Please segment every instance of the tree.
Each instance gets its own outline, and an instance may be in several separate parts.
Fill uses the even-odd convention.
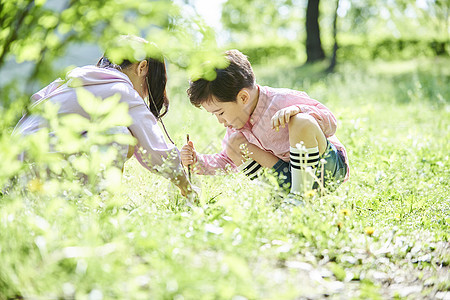
[[[333,24],[333,37],[334,43],[332,56],[330,64],[328,68],[327,67],[327,72],[333,72],[335,67],[337,63],[337,52],[338,48],[337,33],[337,24],[338,14],[339,4],[339,0],[336,0],[336,7],[334,15]]]
[[[323,50],[320,37],[319,16],[319,0],[308,0],[307,8],[306,13],[306,45],[307,63],[312,62],[323,60],[325,58],[325,54]]]

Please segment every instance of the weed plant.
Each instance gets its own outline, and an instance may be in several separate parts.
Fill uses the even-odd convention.
[[[275,62],[270,66],[255,66],[258,84],[303,90],[329,107],[339,119],[337,136],[348,149],[351,179],[327,196],[310,195],[303,207],[281,205],[280,190],[273,185],[249,180],[239,173],[226,176],[194,176],[193,181],[202,188],[200,205],[189,208],[170,181],[144,170],[134,159],[127,162],[119,187],[115,170],[107,177],[102,192],[94,188],[102,182],[93,180],[87,186],[71,177],[28,177],[26,184],[10,183],[11,176],[25,176],[27,169],[14,158],[24,149],[34,149],[34,158],[57,173],[63,157],[50,161],[46,154],[45,138],[20,142],[10,136],[5,125],[1,139],[1,184],[8,187],[0,197],[0,298],[46,299],[50,298],[79,299],[317,299],[326,297],[339,299],[420,298],[448,299],[450,291],[449,196],[450,110],[449,59],[435,61],[375,62],[341,66],[332,74],[320,73],[321,65],[297,66]],[[187,80],[185,73],[171,68],[169,76],[171,108],[165,122],[177,145],[182,147],[187,132],[199,152],[219,152],[224,130],[212,116],[191,106],[186,96]],[[102,155],[75,164],[70,160],[63,166],[79,171],[92,171],[90,178],[99,178]],[[86,151],[97,151],[91,146]]]

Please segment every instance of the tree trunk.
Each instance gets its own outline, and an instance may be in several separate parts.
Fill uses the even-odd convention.
[[[319,0],[308,0],[306,16],[306,35],[307,33],[306,41],[306,45],[307,63],[322,60],[326,57],[325,56],[321,43],[320,36],[320,31],[318,19],[319,19]]]
[[[327,72],[333,72],[335,67],[337,63],[337,52],[338,48],[337,35],[337,22],[338,16],[339,0],[336,0],[336,6],[333,23],[333,37],[334,41],[333,52],[330,64],[328,68],[327,67]]]

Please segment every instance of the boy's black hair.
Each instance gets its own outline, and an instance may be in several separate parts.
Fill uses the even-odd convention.
[[[217,76],[212,82],[202,78],[190,83],[190,86],[187,91],[190,101],[194,106],[199,107],[205,102],[210,101],[214,98],[221,102],[235,102],[238,94],[243,88],[249,87],[253,87],[255,83],[255,77],[251,65],[246,56],[237,50],[230,50],[225,52],[225,56],[229,63],[227,67],[223,69],[215,69]]]

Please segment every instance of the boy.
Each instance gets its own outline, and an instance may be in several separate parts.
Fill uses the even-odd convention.
[[[192,82],[187,92],[192,104],[214,114],[227,129],[223,142],[223,152],[211,155],[197,154],[191,141],[181,149],[182,164],[186,166],[193,165],[198,174],[214,174],[218,170],[230,169],[241,171],[251,178],[255,178],[261,171],[263,167],[272,169],[284,178],[283,183],[290,183],[290,192],[297,195],[302,195],[306,192],[324,186],[330,186],[330,183],[339,183],[348,178],[348,161],[345,149],[334,134],[336,130],[336,118],[324,105],[310,98],[306,93],[287,89],[278,89],[256,85],[252,68],[246,56],[237,50],[230,50],[225,53],[230,65],[223,69],[216,69],[217,77],[212,81],[201,79]]]

